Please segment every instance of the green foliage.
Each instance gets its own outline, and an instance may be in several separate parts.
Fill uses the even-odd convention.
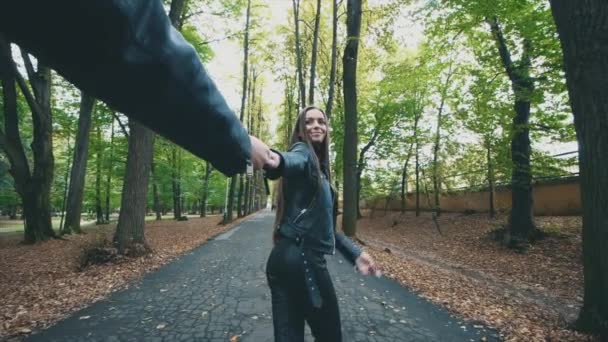
[[[212,59],[214,55],[213,51],[205,41],[200,35],[195,27],[191,25],[187,24],[182,28],[181,32],[184,37],[195,49],[203,62],[205,63]]]
[[[374,138],[374,143],[366,153],[362,181],[362,197],[398,196],[404,163],[408,160],[408,189],[413,190],[416,145],[418,141],[419,161],[428,185],[433,174],[433,158],[438,112],[443,98],[441,130],[437,169],[443,191],[471,186],[482,187],[488,183],[488,149],[496,183],[509,183],[513,166],[510,154],[514,92],[487,21],[495,19],[500,25],[515,68],[522,67],[523,41],[529,42],[531,63],[529,73],[535,87],[529,98],[531,105],[532,173],[535,178],[569,174],[577,169],[574,156],[553,157],[542,149],[540,145],[573,141],[575,136],[562,68],[562,56],[548,4],[545,0],[507,0],[498,2],[487,0],[389,0],[380,2],[366,2],[364,7],[357,76],[359,120],[358,124],[359,152]],[[276,148],[286,150],[298,110],[298,99],[293,14],[290,6],[283,26],[271,32],[268,25],[272,3],[256,0],[252,4],[249,53],[250,83],[255,69],[255,99],[249,98],[244,111],[253,115],[253,132]],[[112,174],[109,191],[111,211],[118,210],[127,154],[127,138],[114,118],[113,111],[99,102],[94,111],[85,186],[83,211],[94,211],[96,197],[97,157],[101,158],[101,198],[105,207],[107,172]],[[182,33],[195,49],[204,63],[215,57],[208,41],[223,40],[225,36],[207,37],[199,27],[201,22],[211,22],[227,26],[224,35],[242,45],[246,0],[188,0],[186,4]],[[62,206],[66,173],[71,162],[80,99],[78,90],[58,77],[54,77],[53,98],[53,136],[56,167],[52,195],[53,206],[56,211]],[[172,162],[173,144],[157,136],[154,153],[155,177],[162,207],[170,211],[173,205],[172,178],[179,171],[183,202],[191,208],[202,196],[205,163],[179,148],[177,164]],[[341,0],[339,11],[337,74],[332,116],[331,120],[333,175],[338,182],[342,180],[343,120],[343,95],[341,85],[341,62],[345,39],[345,2]],[[332,1],[322,1],[315,97],[317,105],[327,108],[331,61],[332,25]],[[301,0],[300,23],[305,82],[308,86],[316,0]],[[3,155],[0,159],[0,209],[19,204],[8,170],[8,161]],[[18,92],[20,132],[26,154],[31,162],[32,119],[23,96]],[[208,206],[224,207],[227,178],[214,170],[209,181]],[[424,39],[420,45],[404,47],[396,38],[404,21],[425,26]],[[280,86],[271,88],[280,94],[282,101],[275,109],[267,99],[268,89],[273,83]],[[149,208],[153,208],[153,194],[150,188],[148,202]],[[128,121],[123,115],[117,114],[125,126]],[[109,141],[114,124],[114,141]],[[268,113],[277,113],[278,118],[272,118]],[[0,111],[0,123],[5,114]],[[277,126],[270,132],[271,123]]]

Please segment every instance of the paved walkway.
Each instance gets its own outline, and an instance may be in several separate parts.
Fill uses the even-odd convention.
[[[269,211],[263,211],[232,229],[131,285],[129,289],[115,293],[108,298],[78,312],[48,329],[28,337],[28,341],[226,341],[238,335],[238,341],[264,342],[273,340],[270,295],[265,276],[265,264],[271,248],[270,228],[273,217]],[[364,277],[354,272],[352,267],[340,254],[328,258],[329,268],[333,278],[340,304],[345,342],[360,341],[478,341],[484,336],[489,341],[497,341],[496,333],[481,326],[464,322],[451,316],[444,310],[416,296],[388,278]],[[307,328],[307,342],[313,340]]]

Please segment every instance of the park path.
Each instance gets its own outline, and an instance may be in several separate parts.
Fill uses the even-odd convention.
[[[107,298],[80,311],[51,327],[28,337],[26,341],[229,341],[237,335],[239,341],[264,342],[273,340],[270,295],[265,276],[265,264],[271,248],[272,212],[265,210],[242,222],[229,231],[220,235],[169,264],[133,283],[129,288],[111,295]],[[461,341],[498,340],[496,332],[479,325],[454,318],[443,309],[424,300],[388,278],[364,277],[354,272],[353,267],[338,253],[327,258],[340,304],[345,342],[364,341]],[[307,342],[313,340],[307,327]]]

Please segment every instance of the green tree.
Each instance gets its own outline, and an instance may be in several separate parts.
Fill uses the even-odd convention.
[[[52,228],[50,195],[54,172],[54,159],[52,147],[51,100],[51,70],[40,62],[35,70],[28,53],[22,50],[21,54],[28,74],[29,86],[17,69],[13,60],[10,43],[0,36],[0,76],[2,80],[4,112],[4,130],[0,132],[0,147],[7,156],[11,166],[9,172],[13,177],[16,191],[22,199],[25,220],[24,243],[34,243],[47,240],[56,236]],[[18,97],[15,84],[18,84],[32,114],[33,138],[31,145],[33,161],[31,168],[23,144],[19,129],[19,116]]]

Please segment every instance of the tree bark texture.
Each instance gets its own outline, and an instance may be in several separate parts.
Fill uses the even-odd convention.
[[[584,301],[577,323],[582,330],[602,334],[601,340],[608,339],[608,212],[608,193],[608,168],[606,164],[608,157],[608,97],[605,92],[608,87],[608,42],[608,20],[608,2],[601,0],[581,0],[577,1],[551,0],[552,9],[560,39],[564,56],[565,71],[579,147],[579,155],[583,220]]]
[[[81,92],[80,114],[79,112],[78,127],[74,150],[73,163],[71,171],[67,200],[66,217],[64,226],[62,232],[64,234],[69,234],[73,232],[82,233],[80,225],[83,199],[86,169],[88,157],[89,133],[90,133],[92,112],[95,102],[94,98]]]
[[[119,219],[114,240],[117,244],[117,247],[120,254],[132,255],[140,255],[149,251],[145,238],[144,230],[147,199],[148,184],[150,173],[153,148],[154,133],[148,129],[135,122],[130,122],[130,131],[126,173],[123,186],[120,212]]]
[[[506,72],[510,80],[515,97],[514,109],[515,113],[512,126],[513,134],[511,145],[511,153],[513,168],[511,180],[512,186],[512,208],[509,221],[509,228],[508,243],[514,247],[522,247],[526,243],[533,240],[536,230],[533,220],[532,178],[530,162],[531,148],[529,133],[529,126],[531,99],[534,88],[534,80],[530,77],[531,57],[531,42],[524,38],[521,59],[517,63],[513,62],[501,28],[496,18],[492,18],[488,20],[493,36],[496,42],[499,54]]]
[[[316,9],[315,22],[313,37],[313,42],[311,56],[310,76],[309,85],[309,93],[308,104],[315,104],[314,96],[314,92],[316,73],[316,68],[318,49],[319,32],[321,7],[321,0],[317,0],[317,5]]]
[[[21,51],[31,90],[17,69],[14,63],[9,42],[0,35],[0,76],[2,81],[4,110],[4,132],[0,129],[0,147],[8,157],[10,165],[9,173],[13,176],[16,193],[22,198],[25,220],[24,243],[33,243],[46,240],[56,236],[52,228],[50,210],[50,193],[54,170],[54,158],[52,148],[52,116],[50,104],[51,90],[51,70],[42,63],[38,63],[38,70],[34,69],[28,53]],[[31,169],[20,137],[19,130],[16,84],[18,85],[28,104],[32,113],[33,133],[33,140],[31,144],[33,159],[33,168]]]
[[[357,132],[357,95],[356,82],[358,47],[360,37],[362,5],[360,0],[348,0],[347,5],[347,41],[343,56],[343,71],[344,113],[345,117],[344,122],[343,166],[344,194],[343,230],[347,236],[356,236],[357,209],[357,145],[358,141]]]

